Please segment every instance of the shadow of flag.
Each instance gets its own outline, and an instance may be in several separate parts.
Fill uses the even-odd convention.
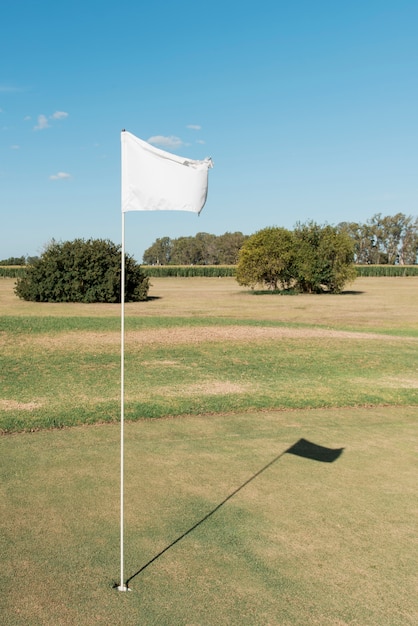
[[[302,438],[284,452],[291,454],[313,460],[329,463],[333,462],[338,459],[345,448],[333,449],[315,444],[303,438]]]

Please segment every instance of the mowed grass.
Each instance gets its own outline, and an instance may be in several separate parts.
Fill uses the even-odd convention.
[[[418,302],[417,278],[357,279],[351,291],[339,296],[257,296],[238,287],[233,279],[153,279],[150,301],[126,306],[126,414],[129,419],[270,409],[372,405],[416,405],[418,398],[417,354],[418,324],[415,313]],[[13,293],[13,281],[4,279],[0,283],[1,396],[0,401],[0,430],[7,432],[92,423],[118,421],[120,412],[120,333],[119,307],[114,305],[40,304],[19,301]]]
[[[245,341],[215,341],[194,345],[155,345],[128,349],[125,364],[125,415],[130,419],[252,410],[389,404],[394,406],[418,404],[417,355],[418,344],[395,340],[364,339],[284,338],[276,340],[252,341],[250,337]],[[117,348],[99,347],[95,350],[69,346],[64,349],[38,346],[15,357],[16,341],[9,353],[3,352],[1,421],[2,430],[6,432],[119,420],[119,393],[120,362]]]
[[[416,425],[416,408],[379,407],[254,413],[142,421],[126,425],[125,462],[125,571],[132,593],[120,593],[112,588],[119,575],[119,430],[117,425],[96,426],[13,435],[0,439],[1,479],[2,593],[0,599],[3,623],[10,626],[105,625],[303,625],[414,625],[418,622],[417,575]],[[345,448],[335,463],[322,463],[284,453],[301,437],[330,448]]]
[[[342,296],[257,296],[238,287],[233,279],[152,279],[151,301],[126,306],[126,418],[126,423],[125,571],[132,593],[119,593],[111,587],[119,575],[119,426],[111,423],[119,420],[119,307],[111,305],[47,305],[21,302],[13,295],[13,281],[0,280],[1,393],[0,397],[1,445],[0,529],[2,554],[0,611],[5,625],[200,625],[412,625],[418,623],[417,576],[416,424],[418,391],[418,279],[411,278],[358,279]],[[331,448],[345,448],[342,456],[330,465],[284,453],[301,437]]]

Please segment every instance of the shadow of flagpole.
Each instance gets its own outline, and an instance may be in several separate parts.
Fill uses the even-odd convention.
[[[126,586],[142,572],[169,550],[197,528],[212,516],[239,492],[268,469],[286,454],[290,454],[316,461],[330,463],[336,461],[345,448],[333,449],[318,445],[302,438],[286,450],[278,455],[262,468],[254,474],[230,494],[212,510],[182,534],[173,541],[146,563],[126,581]]]

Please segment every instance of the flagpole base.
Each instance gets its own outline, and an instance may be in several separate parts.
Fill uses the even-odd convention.
[[[124,592],[128,592],[133,591],[126,585],[115,585],[115,588],[119,591]]]

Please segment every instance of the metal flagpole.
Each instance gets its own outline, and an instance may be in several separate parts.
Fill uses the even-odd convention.
[[[204,161],[186,161],[181,157],[177,157],[156,149],[128,133],[122,130],[121,141],[122,152],[121,157],[121,202],[122,224],[121,269],[121,384],[120,479],[120,584],[116,587],[120,591],[129,591],[128,585],[124,580],[124,402],[125,316],[125,211],[138,210],[186,210],[200,213],[206,201],[207,189],[207,169],[212,166],[212,162],[209,158]],[[152,183],[147,186],[147,179],[145,183],[146,190],[145,197],[150,196],[150,206],[145,207],[142,200],[137,197],[138,185],[136,169],[141,170],[142,174],[145,167],[145,173],[151,172]],[[162,183],[162,189],[154,183],[156,177],[163,177]],[[157,161],[147,156],[149,150],[158,157]],[[189,188],[189,183],[193,193],[185,193],[185,187]],[[182,175],[179,180],[178,174],[182,171]]]
[[[121,425],[120,438],[120,585],[116,588],[120,591],[127,591],[128,588],[124,581],[124,353],[125,299],[125,215],[122,211],[122,238],[121,261],[121,414],[120,421]]]

